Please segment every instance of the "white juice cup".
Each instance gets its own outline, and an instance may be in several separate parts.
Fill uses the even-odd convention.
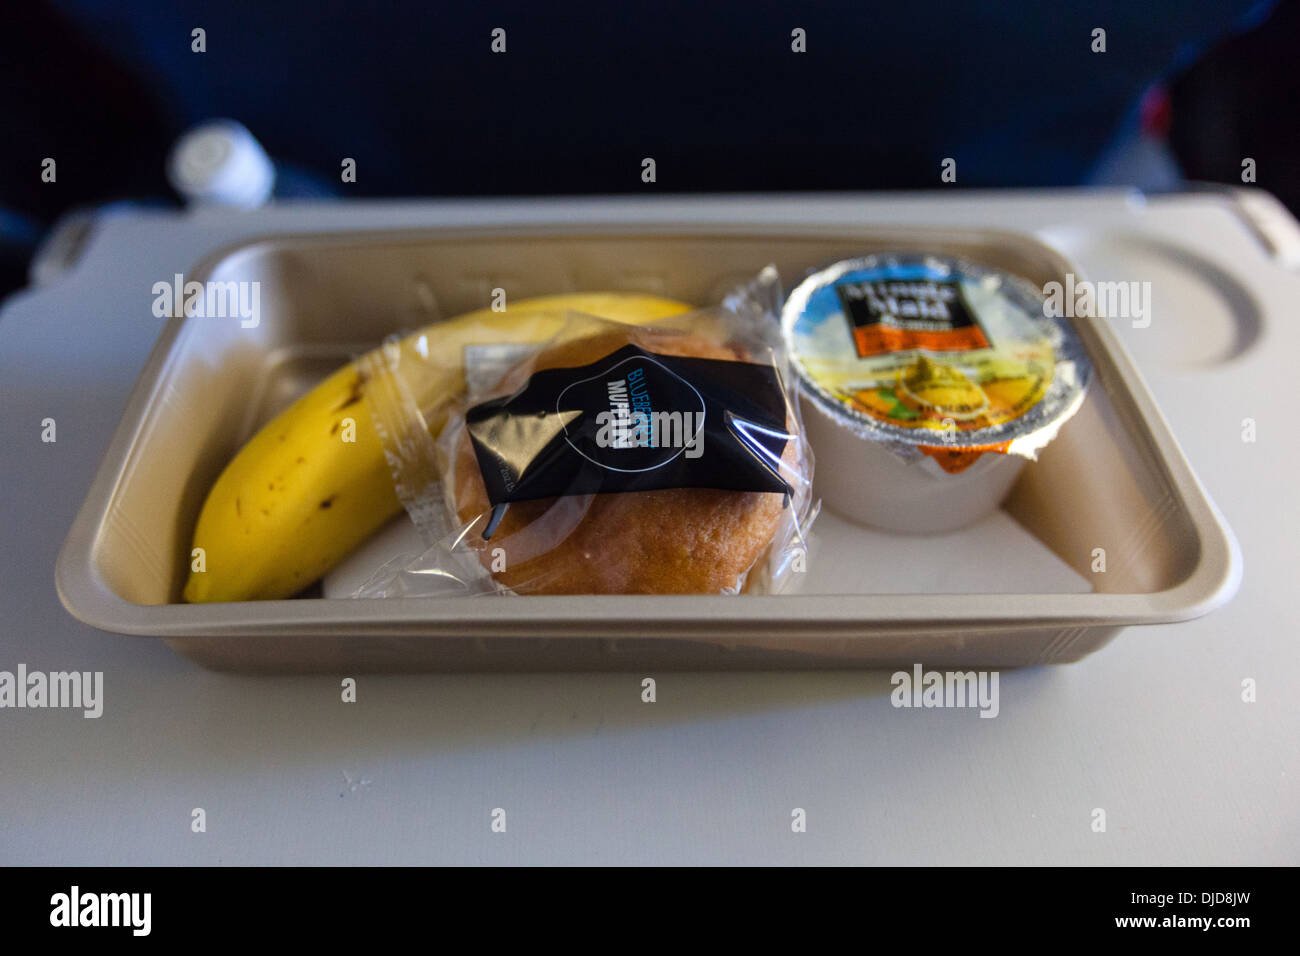
[[[973,523],[997,509],[1008,494],[1028,460],[1017,455],[984,454],[973,464],[956,475],[945,471],[931,457],[904,460],[878,442],[858,436],[849,423],[801,389],[801,408],[804,427],[817,463],[814,491],[828,508],[853,520],[888,531],[915,534],[936,534],[953,531]]]
[[[925,534],[949,532],[978,521],[1001,506],[1024,467],[1078,409],[1090,376],[1090,363],[1076,335],[1060,316],[1049,314],[1043,293],[1021,277],[949,256],[901,251],[843,260],[808,275],[789,295],[782,311],[782,331],[800,389],[803,422],[816,462],[815,491],[829,508],[853,520],[894,532]]]

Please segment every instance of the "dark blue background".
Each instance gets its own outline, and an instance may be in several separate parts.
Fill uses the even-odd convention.
[[[356,158],[359,176],[349,195],[642,193],[641,158],[656,158],[659,191],[924,188],[938,186],[942,158],[956,158],[959,186],[1050,186],[1084,182],[1107,147],[1136,124],[1138,98],[1155,82],[1179,75],[1217,41],[1263,21],[1270,5],[1251,0],[1079,4],[955,2],[774,4],[628,3],[364,3],[357,0],[112,3],[99,0],[57,0],[9,7],[0,37],[1,120],[7,142],[0,154],[0,205],[36,233],[71,206],[127,197],[170,197],[162,172],[167,148],[184,129],[205,119],[226,115],[246,123],[275,159],[338,185],[341,158]],[[39,183],[40,160],[49,155],[59,161],[57,187]],[[490,53],[490,32],[507,29],[508,53]],[[792,28],[807,30],[807,54],[790,52]],[[192,28],[207,30],[207,53],[190,52]],[[1091,53],[1091,30],[1107,29],[1107,53]],[[1223,177],[1239,174],[1239,160],[1226,148]],[[1280,77],[1295,73],[1286,63],[1256,63]]]

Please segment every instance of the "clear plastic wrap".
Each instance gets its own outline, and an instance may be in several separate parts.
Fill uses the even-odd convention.
[[[559,332],[543,342],[465,341],[462,356],[424,354],[404,341],[377,354],[371,409],[399,495],[428,549],[393,560],[377,571],[356,596],[379,597],[446,594],[753,593],[777,591],[806,554],[806,531],[816,511],[811,492],[813,461],[803,431],[778,320],[782,289],[772,267],[713,307],[632,326],[571,311]],[[437,367],[463,362],[465,386],[456,403],[421,407],[416,383],[438,376]]]

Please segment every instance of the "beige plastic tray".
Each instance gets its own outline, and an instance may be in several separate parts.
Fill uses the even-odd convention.
[[[621,596],[359,600],[315,598],[213,605],[179,604],[193,525],[207,490],[225,463],[256,428],[319,378],[389,333],[484,306],[497,286],[511,298],[574,290],[639,289],[706,305],[772,261],[789,287],[807,270],[835,259],[893,248],[932,249],[1013,271],[1040,285],[1076,270],[1054,250],[1025,235],[995,231],[702,226],[601,228],[559,224],[547,228],[271,238],[219,251],[185,277],[261,282],[261,324],[245,330],[236,319],[171,320],[148,361],[56,565],[59,594],[73,616],[104,630],[154,636],[207,667],[243,670],[613,669],[786,667],[1011,666],[1074,661],[1099,648],[1127,625],[1179,621],[1205,614],[1232,598],[1240,578],[1240,558],[1231,534],[1196,479],[1139,377],[1103,319],[1075,321],[1097,371],[1082,411],[1021,477],[1000,513],[954,535],[920,538],[877,533],[825,512],[817,523],[807,569],[791,593],[768,596]],[[1105,549],[1106,571],[1094,571],[1097,549]]]

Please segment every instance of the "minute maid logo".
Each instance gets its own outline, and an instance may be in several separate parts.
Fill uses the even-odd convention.
[[[603,383],[603,402],[609,407],[595,415],[595,445],[602,450],[630,452],[628,456],[604,455],[594,459],[575,444],[575,450],[604,467],[619,471],[646,471],[663,466],[680,455],[697,460],[703,453],[705,413],[703,400],[692,384],[649,357],[632,356],[617,363],[599,375],[573,384],[570,389],[599,381]]]
[[[954,280],[862,278],[837,283],[835,287],[859,357],[921,349],[936,351],[961,351],[988,348],[989,341],[962,293],[960,283]]]
[[[952,319],[950,307],[956,305],[957,291],[953,284],[930,281],[879,281],[842,284],[837,288],[844,300],[863,300],[872,314],[882,319],[907,319],[942,322],[945,328]]]

